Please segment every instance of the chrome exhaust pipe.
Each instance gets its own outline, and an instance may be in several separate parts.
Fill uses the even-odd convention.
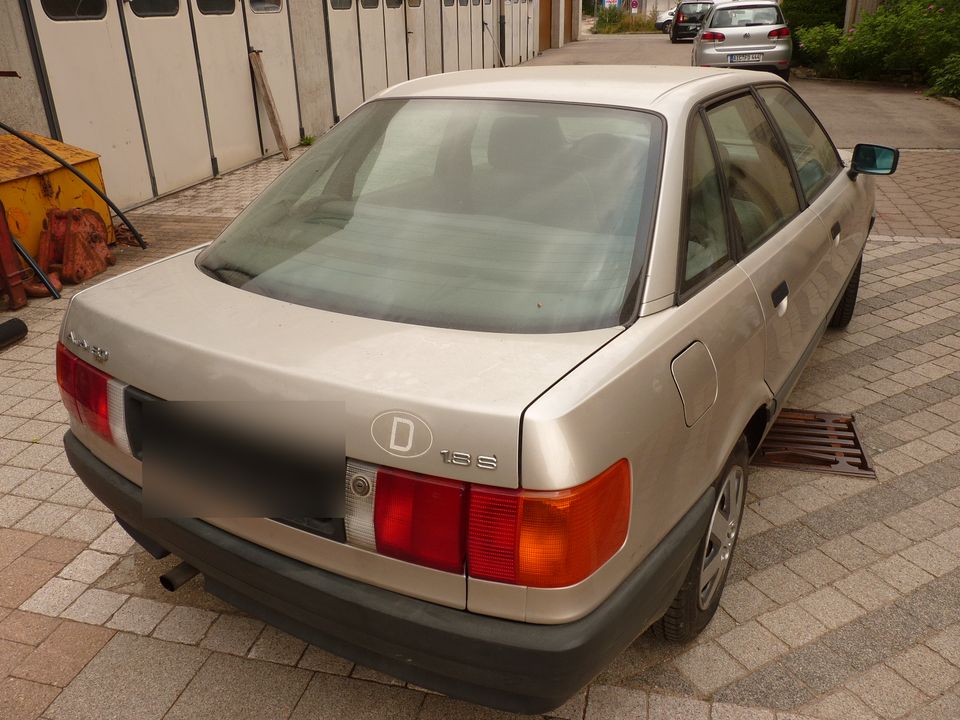
[[[198,574],[198,570],[185,562],[181,563],[166,573],[160,576],[160,582],[164,589],[171,592],[175,591],[191,579]]]

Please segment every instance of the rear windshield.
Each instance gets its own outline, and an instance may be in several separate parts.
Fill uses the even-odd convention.
[[[778,6],[763,5],[765,6],[744,6],[718,10],[714,15],[710,23],[710,28],[726,28],[777,25],[784,24],[783,17]]]
[[[702,19],[703,15],[712,8],[712,3],[683,3],[678,6],[677,11],[681,13],[687,18],[691,20],[697,20]]]
[[[367,104],[325,136],[274,183],[198,258],[200,268],[223,282],[273,298],[346,314],[424,325],[486,331],[536,333],[577,331],[620,325],[633,304],[653,211],[662,136],[661,119],[646,112],[556,103],[446,99],[388,100]]]

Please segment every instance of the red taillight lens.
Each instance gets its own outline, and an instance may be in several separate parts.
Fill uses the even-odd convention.
[[[685,21],[685,17],[683,13],[681,12],[677,12],[675,18],[675,22],[677,23],[681,23]]]
[[[776,39],[790,36],[792,31],[787,27],[783,27],[770,31],[768,34],[768,39]]]
[[[574,584],[586,578],[606,562],[622,545],[626,537],[630,512],[630,475],[628,463],[624,458],[584,485],[568,490],[549,492],[503,490],[475,486],[471,488],[467,548],[468,574],[475,578],[536,587],[561,587]]]
[[[75,355],[68,351],[64,345],[58,342],[56,349],[56,363],[57,379],[63,404],[71,416],[79,418],[79,411],[75,400],[76,388],[76,366],[80,361]]]
[[[381,469],[377,471],[374,522],[377,551],[384,555],[450,572],[462,572],[464,564],[467,491],[465,484],[391,469]]]
[[[64,404],[69,412],[79,418],[81,422],[106,440],[113,442],[113,436],[110,425],[108,387],[110,377],[69,352],[61,343],[57,345],[57,375]]]
[[[726,39],[724,33],[709,31],[702,34],[701,39],[705,41],[715,41],[720,42]]]

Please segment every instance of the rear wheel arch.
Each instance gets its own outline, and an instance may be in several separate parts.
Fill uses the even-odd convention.
[[[759,447],[769,423],[771,419],[771,414],[768,406],[760,406],[753,414],[744,428],[743,435],[747,442],[748,453],[750,458],[754,456]]]

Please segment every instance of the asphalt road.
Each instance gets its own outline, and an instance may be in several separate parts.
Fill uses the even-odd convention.
[[[870,83],[816,80],[795,80],[791,83],[822,120],[837,145],[851,149],[857,142],[871,142],[906,149],[960,149],[960,106],[927,97],[915,90]],[[548,50],[528,64],[546,65],[602,64],[619,66],[640,64],[661,65],[686,65],[690,63],[692,44],[688,42],[672,44],[665,34],[614,35],[594,35],[584,30],[579,41],[560,49]]]

